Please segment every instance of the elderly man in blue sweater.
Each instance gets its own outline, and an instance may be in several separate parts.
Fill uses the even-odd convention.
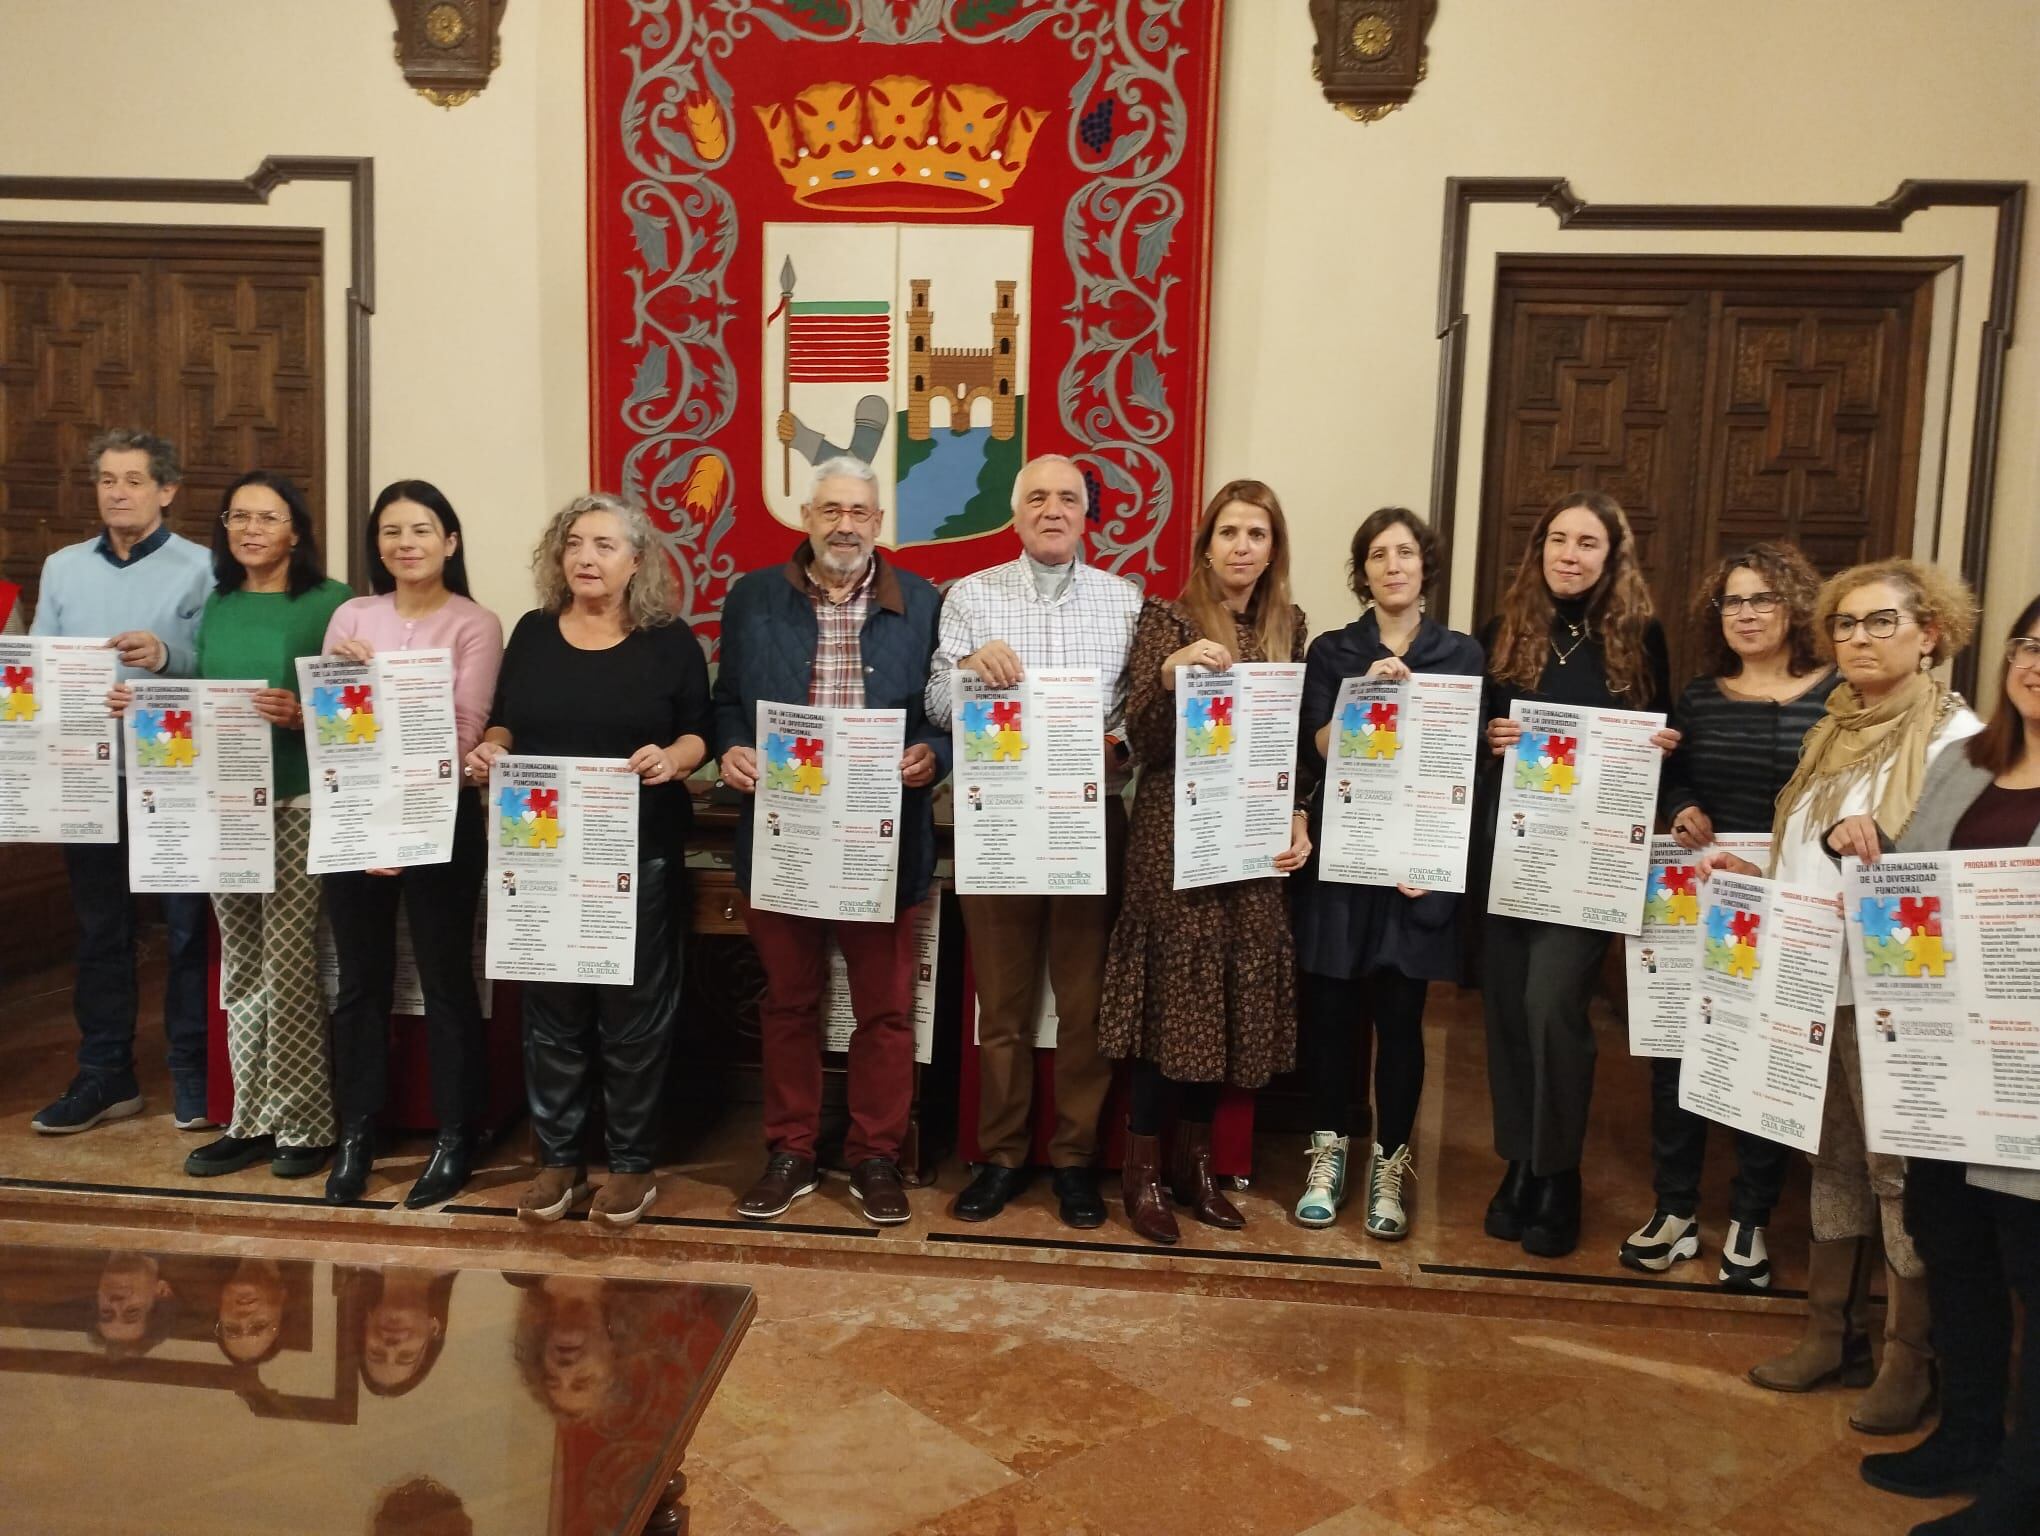
[[[173,445],[144,432],[116,430],[103,434],[89,449],[103,529],[99,537],[60,549],[45,561],[32,632],[36,636],[107,637],[119,654],[121,678],[193,674],[197,625],[212,580],[209,552],[171,532],[163,520],[182,479]],[[129,858],[124,808],[118,844],[66,844],[64,849],[79,932],[74,1010],[81,1036],[76,1077],[64,1094],[34,1117],[34,1131],[68,1135],[143,1109],[133,1052],[138,1003],[135,906],[128,879]],[[159,896],[168,931],[168,969],[163,1008],[176,1125],[183,1130],[210,1127],[206,1112],[205,897],[183,894]]]

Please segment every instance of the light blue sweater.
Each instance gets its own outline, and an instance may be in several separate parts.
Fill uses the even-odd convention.
[[[159,548],[127,565],[117,567],[102,554],[98,537],[57,550],[44,564],[31,633],[40,636],[109,637],[131,630],[150,631],[164,642],[169,656],[158,675],[121,665],[121,678],[192,676],[196,665],[195,635],[205,601],[213,585],[210,552],[173,533]]]

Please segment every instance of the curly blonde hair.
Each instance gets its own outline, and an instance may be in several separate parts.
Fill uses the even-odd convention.
[[[1823,654],[1832,661],[1835,654],[1828,623],[1844,598],[1863,587],[1883,581],[1902,591],[1910,615],[1923,626],[1933,626],[1938,634],[1929,660],[1937,666],[1963,651],[1974,637],[1978,621],[1978,604],[1967,583],[1933,565],[1905,558],[1893,558],[1852,566],[1825,581],[1815,603],[1814,626]]]
[[[1646,704],[1652,687],[1644,637],[1654,616],[1654,606],[1635,553],[1635,537],[1621,505],[1612,496],[1596,491],[1569,494],[1549,507],[1532,529],[1512,581],[1501,597],[1489,675],[1522,690],[1534,690],[1542,679],[1556,608],[1544,575],[1543,546],[1552,522],[1567,509],[1584,508],[1600,521],[1610,545],[1602,575],[1586,597],[1586,621],[1601,643],[1607,685],[1614,696]]]
[[[625,623],[633,630],[660,626],[674,621],[677,597],[673,573],[653,527],[642,510],[622,498],[608,493],[592,492],[576,497],[553,517],[533,550],[532,565],[540,609],[551,614],[561,612],[572,602],[563,567],[564,546],[575,523],[588,513],[607,512],[620,519],[639,564],[625,591]]]

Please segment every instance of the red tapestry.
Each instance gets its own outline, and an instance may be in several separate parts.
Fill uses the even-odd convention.
[[[942,582],[1008,558],[1011,483],[1026,458],[1056,451],[1082,466],[1091,494],[1089,559],[1163,592],[1175,591],[1200,496],[1220,0],[590,0],[591,290],[594,483],[620,489],[650,511],[678,573],[685,619],[712,637],[730,580],[791,550],[814,464],[850,452],[879,472],[884,541],[910,569]]]

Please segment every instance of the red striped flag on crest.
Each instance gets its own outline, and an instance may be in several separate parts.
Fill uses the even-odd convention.
[[[788,307],[788,381],[795,383],[885,383],[890,377],[891,337],[890,307],[886,302],[794,302]]]

